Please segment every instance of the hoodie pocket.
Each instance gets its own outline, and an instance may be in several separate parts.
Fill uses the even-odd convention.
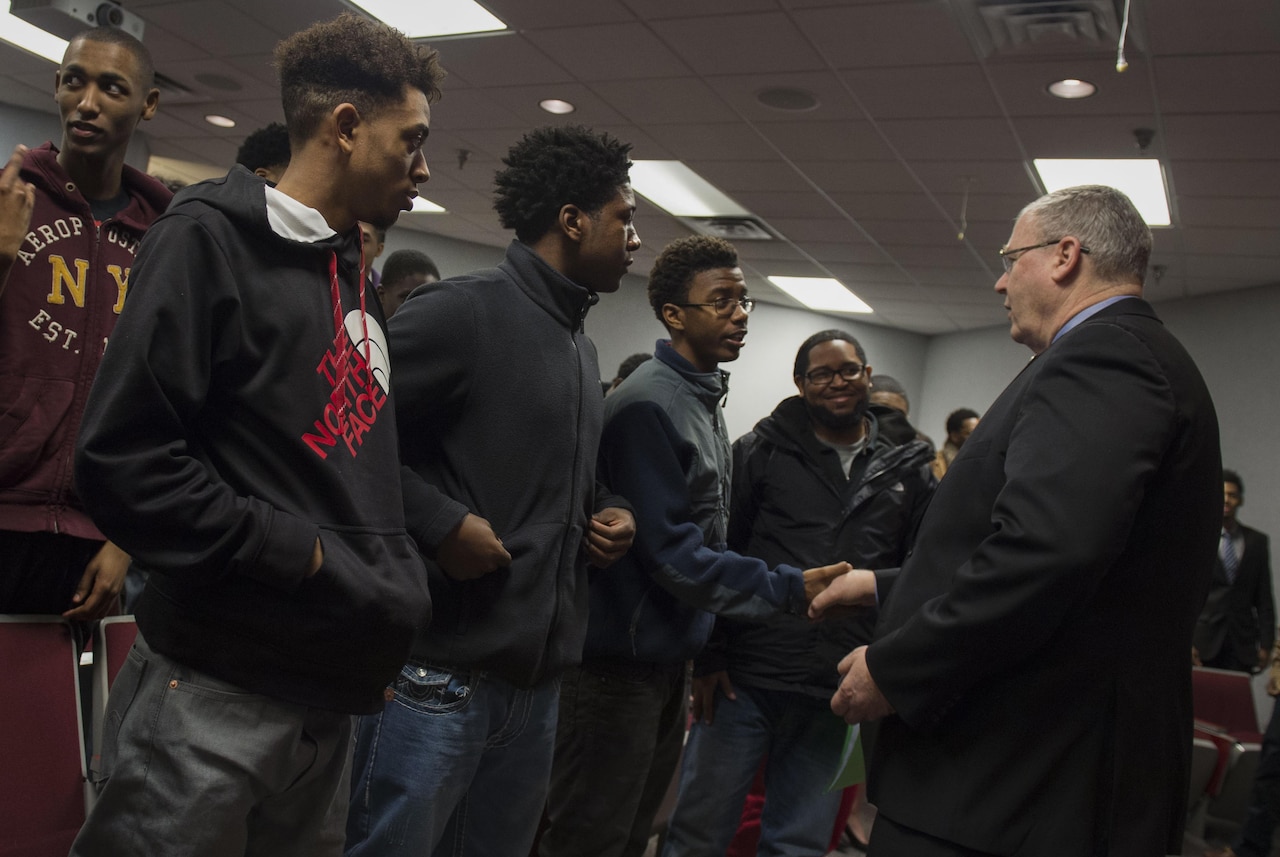
[[[74,396],[75,386],[73,382],[62,380],[10,376],[0,377],[0,407],[9,406],[0,413],[0,486],[14,486],[23,478],[35,470],[43,458],[44,447],[59,436],[58,428],[68,413]]]

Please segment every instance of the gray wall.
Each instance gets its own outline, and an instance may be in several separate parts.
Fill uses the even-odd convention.
[[[1224,466],[1238,471],[1246,484],[1246,504],[1239,514],[1242,521],[1280,538],[1280,442],[1270,436],[1280,428],[1280,350],[1275,343],[1280,321],[1280,284],[1196,298],[1155,303],[1155,308],[1168,327],[1182,341],[1199,366],[1214,399],[1219,418]],[[939,432],[947,412],[963,404],[983,412],[1030,357],[1028,350],[1010,341],[1007,328],[1003,327],[932,337],[926,347],[924,398],[919,425],[927,432]],[[1280,567],[1273,563],[1273,576]]]
[[[51,139],[55,145],[61,144],[62,130],[60,119],[56,112],[48,113],[0,103],[0,156],[6,161],[16,145],[23,144],[33,148]],[[126,163],[145,172],[150,156],[150,149],[144,133],[135,133],[126,155]],[[53,107],[53,76],[50,72],[49,100]],[[145,123],[140,123],[140,131],[145,131]]]
[[[796,392],[790,377],[797,347],[811,334],[829,328],[844,329],[859,339],[874,370],[897,376],[915,401],[923,389],[926,337],[803,310],[758,303],[749,323],[746,343],[740,359],[723,367],[732,374],[725,416],[731,438],[748,432],[760,418],[770,413],[780,400]],[[601,302],[590,311],[585,327],[598,349],[602,380],[611,380],[622,360],[636,352],[652,352],[657,339],[665,337],[665,329],[655,317],[646,297],[646,276],[635,274],[626,276],[618,293],[601,295]],[[389,231],[382,261],[393,251],[412,247],[430,255],[446,277],[497,264],[504,250],[394,227]]]

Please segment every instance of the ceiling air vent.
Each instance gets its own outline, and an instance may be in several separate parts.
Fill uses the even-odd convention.
[[[1053,52],[1073,52],[1113,49],[1120,32],[1120,17],[1115,0],[1024,0],[1012,3],[1001,0],[963,0],[959,5],[968,12],[974,25],[972,31],[984,57],[994,54],[1041,54]]]
[[[679,217],[680,221],[699,234],[721,238],[731,241],[768,241],[775,240],[775,235],[763,222],[753,217]]]

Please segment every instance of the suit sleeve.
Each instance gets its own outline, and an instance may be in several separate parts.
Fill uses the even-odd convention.
[[[317,525],[272,506],[257,497],[241,495],[219,477],[190,439],[210,394],[210,382],[220,364],[238,351],[240,305],[232,267],[214,238],[194,217],[175,216],[159,220],[146,235],[133,270],[129,297],[106,350],[87,403],[77,446],[75,477],[85,506],[101,530],[151,572],[215,577],[239,572],[288,591],[303,580],[318,534]]]
[[[664,588],[681,600],[701,609],[736,618],[762,618],[784,611],[803,613],[807,608],[801,570],[783,565],[771,570],[763,561],[732,552],[706,548],[701,530],[694,522],[682,455],[687,447],[662,409],[650,402],[637,402],[614,414],[605,427],[600,448],[600,477],[613,490],[630,499],[635,511],[636,535],[631,549],[639,564]]]
[[[461,409],[469,389],[472,363],[466,359],[474,345],[475,322],[471,304],[461,292],[447,284],[433,285],[417,289],[390,320],[388,332],[396,394],[396,416],[404,463],[402,477],[407,531],[426,555],[433,555],[442,541],[454,530],[471,510],[463,503],[446,495],[439,487],[424,479],[416,465],[426,455],[424,445],[439,425],[446,422]]]
[[[1069,610],[1092,597],[1125,547],[1147,485],[1166,453],[1175,424],[1175,400],[1159,361],[1139,338],[1112,325],[1085,325],[1037,359],[1045,361],[1021,401],[1009,439],[1004,464],[1004,479],[991,512],[991,532],[953,573],[951,588],[926,602],[902,624],[869,647],[868,668],[883,693],[906,723],[929,724],[979,681],[1010,670],[1035,655],[1056,633]]]
[[[1265,535],[1259,534],[1256,547],[1262,554],[1263,560],[1259,568],[1259,577],[1255,602],[1259,632],[1258,646],[1269,653],[1275,641],[1276,621],[1269,553],[1269,540]]]

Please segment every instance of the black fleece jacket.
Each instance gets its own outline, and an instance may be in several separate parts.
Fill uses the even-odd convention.
[[[370,713],[383,704],[383,690],[402,664],[415,628],[430,619],[423,566],[403,525],[396,434],[383,329],[376,295],[360,293],[358,230],[312,243],[285,239],[268,222],[264,182],[239,166],[224,178],[186,188],[144,237],[130,280],[130,293],[89,397],[78,445],[76,477],[86,507],[101,530],[153,574],[136,610],[140,630],[156,651],[244,688],[295,703],[353,713]],[[318,535],[325,560],[316,574],[304,577]]]
[[[594,474],[603,416],[596,349],[583,331],[584,318],[598,296],[561,275],[521,242],[513,240],[500,266],[418,288],[390,321],[390,344],[400,394],[397,409],[405,466],[405,503],[410,530],[429,557],[469,511],[488,520],[512,556],[511,566],[471,581],[456,581],[427,561],[437,622],[420,634],[413,647],[413,659],[443,666],[487,670],[520,687],[530,687],[580,662],[587,621],[587,573],[583,540],[590,515],[608,506],[630,508],[624,500],[597,489]]]
[[[772,564],[789,563],[805,567],[845,560],[860,568],[899,566],[935,484],[928,465],[933,453],[927,442],[914,440],[899,446],[881,434],[875,416],[868,414],[870,433],[866,451],[855,459],[849,477],[843,472],[837,451],[816,439],[803,399],[791,396],[734,444],[734,466],[729,535],[729,547]],[[807,618],[783,615],[762,621],[717,618],[711,642],[696,663],[698,674],[728,668],[732,683],[799,692],[826,699],[839,682],[835,666],[853,648],[870,642],[877,612],[869,609],[859,617],[811,622]]]

